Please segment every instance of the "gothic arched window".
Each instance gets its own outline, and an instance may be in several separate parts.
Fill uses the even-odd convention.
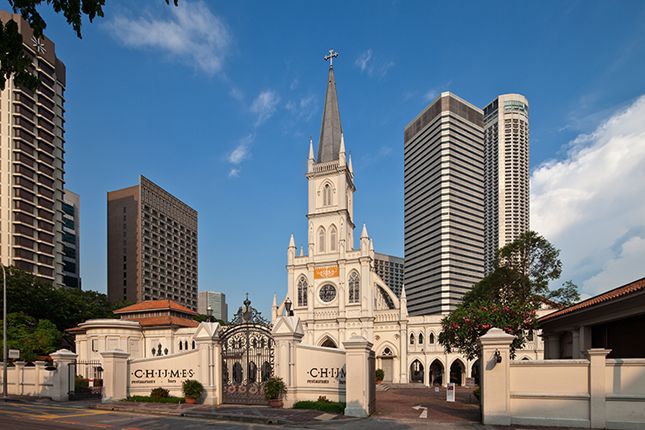
[[[360,277],[356,271],[351,271],[348,282],[349,296],[349,303],[360,303]]]
[[[300,306],[307,306],[307,291],[308,285],[307,278],[303,276],[298,280],[297,289],[297,305]]]
[[[410,334],[410,343],[411,345],[415,344],[415,338],[414,334]]]
[[[429,342],[430,344],[434,344],[435,342],[435,337],[433,333],[430,333],[429,338]]]
[[[418,343],[421,345],[423,345],[424,341],[424,337],[422,333],[420,334],[419,335],[419,339]]]
[[[330,251],[336,251],[337,247],[336,245],[337,241],[337,230],[336,228],[333,224],[330,228]]]
[[[179,341],[179,349],[180,351],[183,350],[183,342],[181,341]]]
[[[330,185],[331,184],[325,184],[324,188],[323,189],[323,204],[324,206],[328,206],[332,204],[332,189]]]
[[[318,233],[318,246],[319,252],[325,252],[325,248],[326,248],[325,244],[325,240],[326,232],[324,228],[325,227],[320,227]]]

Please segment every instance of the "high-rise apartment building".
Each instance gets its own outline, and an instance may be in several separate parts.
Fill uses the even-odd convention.
[[[405,283],[409,314],[445,313],[455,309],[466,292],[484,276],[484,155],[483,110],[448,92],[444,92],[404,128],[404,211]]]
[[[0,11],[0,20],[5,23],[12,19],[16,22],[23,39],[23,49],[31,61],[29,68],[40,80],[40,85],[35,92],[22,88],[9,79],[0,95],[0,261],[5,266],[12,265],[50,281],[57,286],[63,286],[62,204],[64,191],[64,94],[66,82],[66,67],[57,57],[54,43],[46,37],[36,39],[28,24],[19,16]]]
[[[227,322],[228,320],[228,307],[225,294],[221,292],[203,291],[198,294],[198,313],[206,316],[209,305],[213,311],[213,318]]]
[[[63,213],[63,230],[62,234],[63,254],[63,282],[66,287],[81,289],[80,266],[80,196],[77,194],[65,189],[62,207]]]
[[[404,258],[393,256],[374,252],[374,267],[375,271],[379,276],[390,288],[398,297],[400,295],[404,281]]]
[[[513,241],[520,235],[529,230],[529,108],[527,98],[518,94],[505,94],[499,96],[484,108],[485,166],[485,273],[492,271],[495,256],[498,249]]]
[[[114,191],[108,193],[108,297],[111,302],[125,301],[136,302],[158,299],[170,299],[196,311],[198,298],[198,245],[197,241],[198,215],[196,211],[142,175],[138,185]]]

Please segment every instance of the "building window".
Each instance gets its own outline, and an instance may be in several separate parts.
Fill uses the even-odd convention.
[[[325,252],[325,238],[326,232],[324,228],[320,227],[318,235],[318,240],[319,242],[318,247],[320,253]]]
[[[419,335],[419,342],[417,342],[421,345],[423,345],[424,341],[424,337],[422,333],[420,334]]]
[[[435,342],[435,337],[433,333],[430,333],[429,338],[429,342],[430,344],[434,344]]]
[[[336,228],[333,224],[330,228],[330,250],[332,251],[336,251],[337,235],[337,230]]]
[[[328,206],[332,204],[332,190],[330,185],[329,184],[325,184],[323,191],[323,204],[324,206]]]
[[[297,302],[298,306],[307,306],[307,291],[308,285],[307,278],[303,276],[299,279],[297,286]]]
[[[360,277],[356,271],[352,271],[350,275],[348,283],[349,291],[349,304],[356,303],[360,303]]]
[[[410,334],[410,345],[414,345],[415,343],[415,338],[414,334]]]
[[[91,348],[93,352],[98,352],[98,340],[96,339],[92,339],[91,342]]]

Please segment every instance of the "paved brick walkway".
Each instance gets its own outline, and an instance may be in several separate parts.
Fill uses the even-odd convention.
[[[438,423],[480,423],[480,408],[479,403],[472,394],[472,388],[457,387],[456,394],[456,402],[446,402],[446,390],[442,386],[437,393],[434,388],[397,388],[393,387],[386,391],[377,391],[376,396],[376,412],[374,416],[378,417],[398,419],[416,419]],[[420,418],[424,409],[415,407],[427,407],[427,418]]]

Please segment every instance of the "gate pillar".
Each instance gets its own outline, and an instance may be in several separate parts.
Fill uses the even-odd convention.
[[[200,356],[199,360],[200,364],[200,381],[204,387],[204,404],[214,406],[218,405],[222,403],[222,380],[221,357],[221,346],[219,337],[220,327],[219,323],[206,322],[202,322],[195,333],[195,340],[199,350]]]
[[[375,404],[375,372],[374,353],[372,349],[373,344],[361,336],[354,336],[343,343],[346,353],[346,401],[345,416],[366,417],[370,415],[374,412]]]
[[[78,355],[66,349],[62,349],[50,354],[56,368],[56,372],[52,389],[52,399],[57,401],[68,400],[69,398],[69,393],[73,387],[75,376],[74,374],[70,375],[70,366],[73,370],[73,364]]]
[[[128,367],[128,359],[130,354],[119,349],[108,351],[100,353],[102,357],[102,362],[104,370],[103,379],[103,390],[102,401],[105,402],[122,400],[128,397],[129,370]]]
[[[296,401],[293,397],[289,398],[289,388],[295,386],[295,368],[296,364],[295,353],[295,345],[300,344],[304,335],[304,331],[299,317],[295,316],[283,316],[276,319],[272,332],[272,335],[275,341],[275,376],[282,378],[287,388],[287,398],[285,402],[287,408]]]

